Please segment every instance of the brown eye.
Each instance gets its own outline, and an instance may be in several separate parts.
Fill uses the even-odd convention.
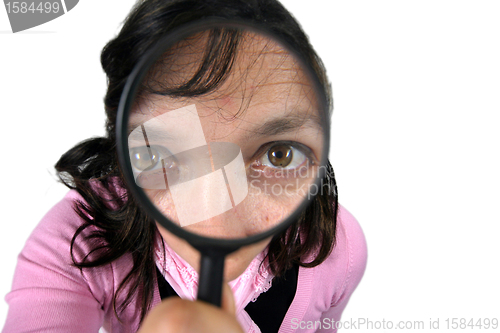
[[[271,168],[291,170],[295,169],[301,166],[305,163],[311,160],[305,155],[311,150],[307,147],[298,143],[276,143],[265,151],[258,160],[259,165]]]
[[[141,171],[148,169],[152,169],[158,165],[160,159],[159,155],[157,151],[151,147],[147,147],[143,146],[144,147],[138,147],[130,149],[131,157],[131,163],[134,168]]]
[[[288,145],[278,145],[271,148],[270,148],[267,154],[268,154],[268,158],[270,163],[274,166],[283,168],[288,166],[291,162],[293,158],[293,154],[292,147]]]

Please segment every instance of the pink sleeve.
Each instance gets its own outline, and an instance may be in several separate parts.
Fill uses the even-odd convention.
[[[339,222],[337,232],[337,239],[343,239],[343,241],[339,241],[337,251],[344,250],[347,257],[345,271],[345,277],[341,292],[335,295],[329,310],[323,313],[321,319],[323,329],[316,332],[336,332],[335,323],[340,321],[342,313],[346,306],[352,294],[358,285],[365,271],[367,260],[367,247],[365,238],[362,230],[356,219],[344,208],[340,206],[339,213]]]
[[[52,209],[42,220],[33,232],[27,241],[24,248],[19,256],[13,282],[12,290],[6,297],[9,307],[7,319],[3,329],[4,333],[13,332],[17,333],[24,332],[98,332],[104,321],[104,310],[110,300],[105,297],[104,289],[111,287],[110,281],[106,281],[110,276],[109,267],[97,269],[95,274],[83,273],[72,265],[70,254],[70,241],[76,229],[82,223],[82,219],[72,210],[76,192],[72,192]],[[87,253],[85,246],[77,244],[76,253],[80,254]]]

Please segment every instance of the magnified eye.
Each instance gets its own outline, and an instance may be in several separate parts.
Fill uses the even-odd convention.
[[[289,165],[293,158],[294,153],[293,155],[292,147],[291,147],[287,145],[280,145],[272,147],[267,153],[267,156],[271,164],[278,167],[286,167]]]
[[[160,160],[159,153],[156,148],[143,146],[141,147],[130,148],[131,163],[134,168],[141,171],[148,169],[150,170],[154,168],[159,164]]]
[[[139,171],[151,171],[162,167],[162,163],[166,168],[171,169],[177,165],[176,161],[168,149],[160,146],[138,146],[140,147],[129,148],[130,154],[131,163],[134,168]]]
[[[290,144],[277,144],[268,149],[259,161],[262,165],[274,168],[290,169],[294,169],[300,166],[306,161],[307,157],[301,150],[296,148]]]

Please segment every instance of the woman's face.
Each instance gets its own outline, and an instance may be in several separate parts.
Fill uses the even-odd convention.
[[[293,56],[268,38],[253,34],[246,36],[241,44],[230,75],[218,89],[202,96],[181,98],[149,94],[139,102],[130,117],[132,131],[129,137],[130,152],[137,183],[162,213],[188,231],[212,238],[241,238],[263,232],[275,226],[291,214],[310,192],[310,186],[315,180],[323,150],[324,131],[316,95],[312,84]],[[229,256],[226,261],[225,279],[231,280],[241,274],[253,258],[266,247],[270,238],[259,243],[243,248]],[[169,58],[181,80],[191,77],[198,65],[195,60],[201,55],[196,51],[196,43],[204,43],[202,39],[190,44],[189,52],[184,48]],[[159,225],[160,232],[168,245],[197,270],[200,255],[189,244],[173,235]],[[172,69],[165,74],[165,80],[172,80]]]

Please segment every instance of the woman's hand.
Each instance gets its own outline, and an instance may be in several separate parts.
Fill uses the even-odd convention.
[[[183,300],[177,297],[170,297],[154,308],[151,311],[146,317],[138,333],[191,333],[189,332],[197,333],[201,332],[208,333],[244,333],[236,319],[235,314],[235,308],[233,296],[229,286],[226,283],[223,288],[222,303],[222,307],[219,308],[207,303],[200,301],[191,301]]]

